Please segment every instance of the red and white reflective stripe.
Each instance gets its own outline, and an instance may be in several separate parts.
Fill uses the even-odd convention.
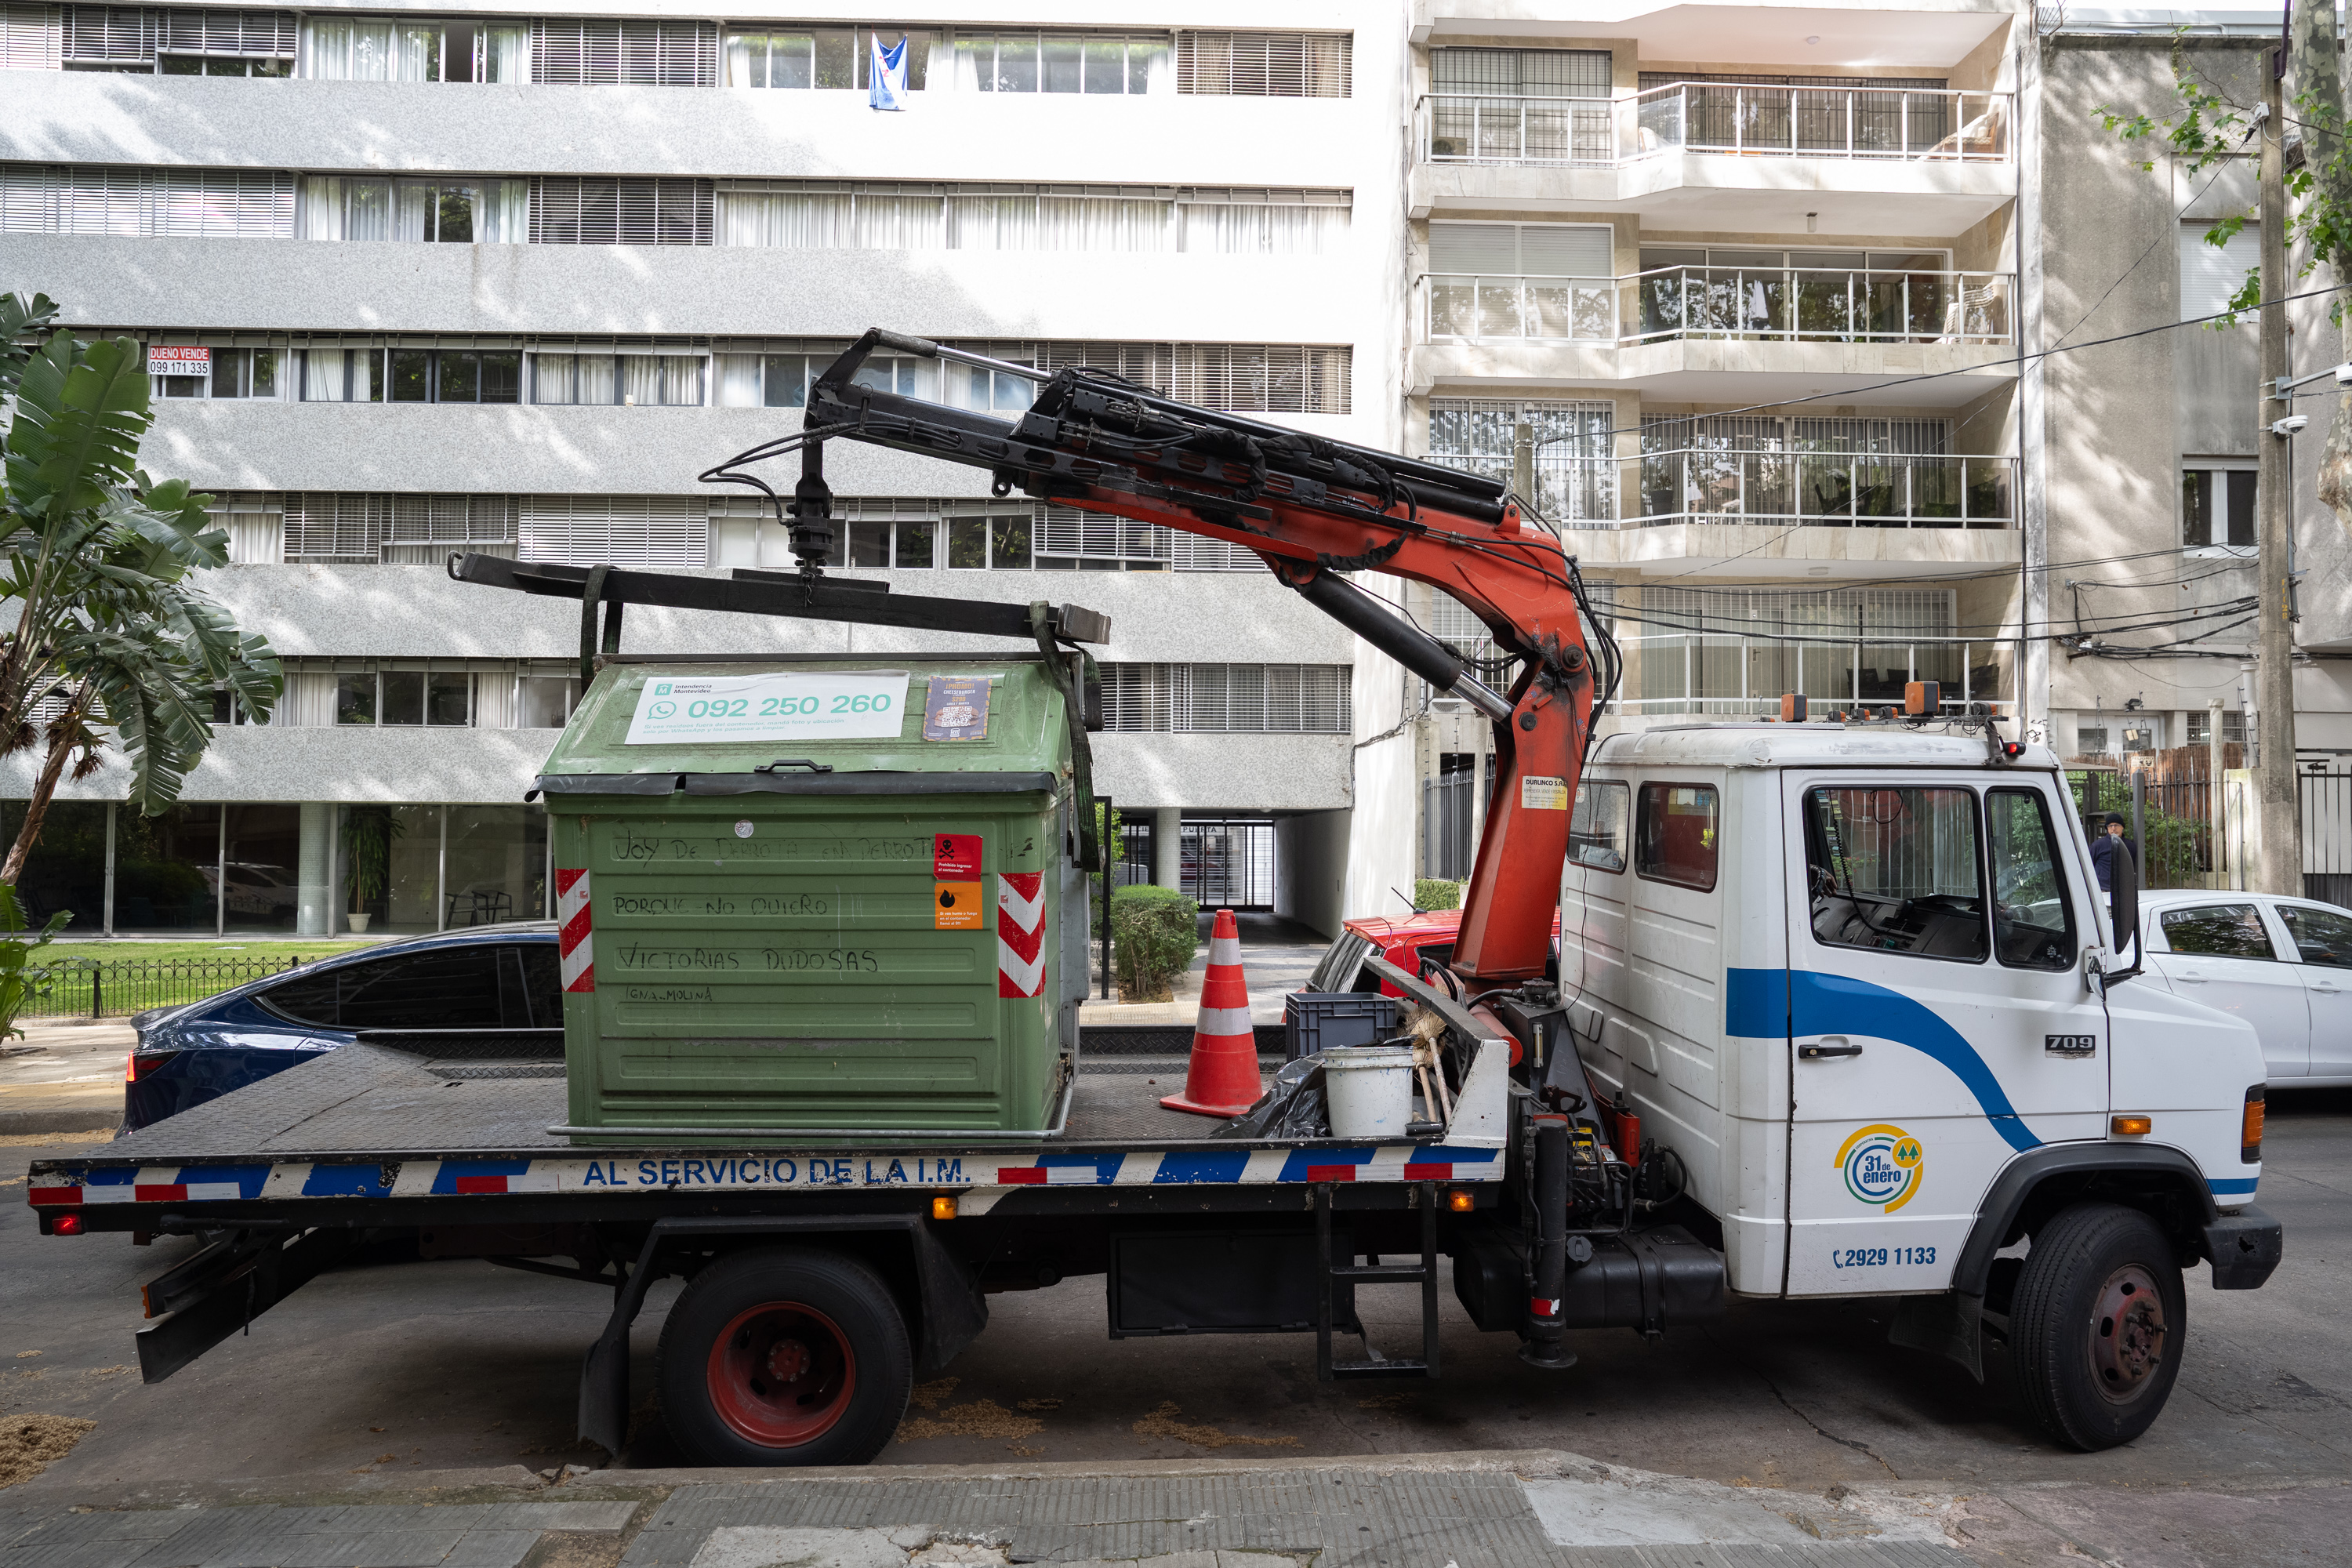
[[[588,870],[560,868],[555,871],[562,988],[566,992],[594,992],[590,904],[590,882]]]
[[[1101,1185],[1100,1173],[1096,1165],[1090,1163],[1077,1165],[1047,1166],[1000,1167],[997,1173],[999,1185],[1043,1184],[1047,1185]]]
[[[83,1187],[70,1186],[38,1186],[30,1188],[27,1200],[32,1206],[78,1206],[83,1203]]]
[[[1528,1304],[1530,1312],[1534,1317],[1549,1318],[1560,1315],[1561,1299],[1547,1299],[1531,1298]]]
[[[1042,952],[1045,904],[1042,892],[1043,872],[1001,874],[998,878],[999,997],[1034,997],[1042,987],[1045,964]]]

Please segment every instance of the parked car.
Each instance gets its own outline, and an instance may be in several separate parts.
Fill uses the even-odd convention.
[[[462,1030],[476,1032],[561,1029],[560,958],[553,922],[519,922],[399,940],[341,954],[230,989],[203,1001],[142,1012],[130,1020],[138,1036],[126,1076],[124,1129],[137,1130],[259,1080],[370,1031]]]
[[[2262,894],[2174,889],[2143,893],[2141,902],[2147,970],[2179,995],[2242,1018],[2254,1027],[2262,1046],[2272,1087],[2352,1087],[2352,910],[2307,900]]]
[[[1426,963],[1450,963],[1460,926],[1460,910],[1417,911],[1402,918],[1363,917],[1343,921],[1343,927],[1301,990],[1318,993],[1357,992],[1397,996],[1402,993],[1363,967],[1366,957],[1378,957],[1416,976]],[[1555,977],[1559,946],[1559,921],[1555,911],[1551,943]]]

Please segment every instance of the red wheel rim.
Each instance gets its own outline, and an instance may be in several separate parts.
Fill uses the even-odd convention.
[[[760,1446],[784,1448],[804,1446],[832,1429],[847,1411],[856,1388],[856,1355],[843,1331],[825,1315],[799,1303],[779,1301],[756,1306],[739,1314],[715,1341],[707,1363],[707,1383],[715,1411],[734,1433]]]

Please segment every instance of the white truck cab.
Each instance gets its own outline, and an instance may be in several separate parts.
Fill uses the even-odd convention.
[[[2009,752],[1983,734],[1891,725],[1746,723],[1653,729],[1607,739],[1580,785],[1562,892],[1560,993],[1594,1091],[1629,1102],[1647,1139],[1679,1157],[1687,1194],[1720,1225],[1729,1289],[1750,1297],[1896,1296],[1895,1340],[1951,1354],[1981,1378],[1981,1340],[2006,1342],[2035,1413],[2062,1439],[2088,1448],[2137,1436],[2163,1405],[2183,1346],[2182,1259],[2211,1258],[2216,1288],[2259,1287],[2280,1257],[2280,1227],[2251,1205],[2259,1181],[2264,1060],[2250,1026],[2134,975],[2130,913],[2121,953],[2054,756],[2037,745]]]

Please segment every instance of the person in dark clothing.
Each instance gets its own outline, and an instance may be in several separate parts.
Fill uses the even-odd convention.
[[[2111,892],[2114,861],[2116,855],[2130,857],[2136,867],[2137,861],[2134,847],[2126,837],[2126,820],[2120,814],[2110,813],[2106,816],[2104,833],[2091,844],[2091,859],[2100,889]]]

